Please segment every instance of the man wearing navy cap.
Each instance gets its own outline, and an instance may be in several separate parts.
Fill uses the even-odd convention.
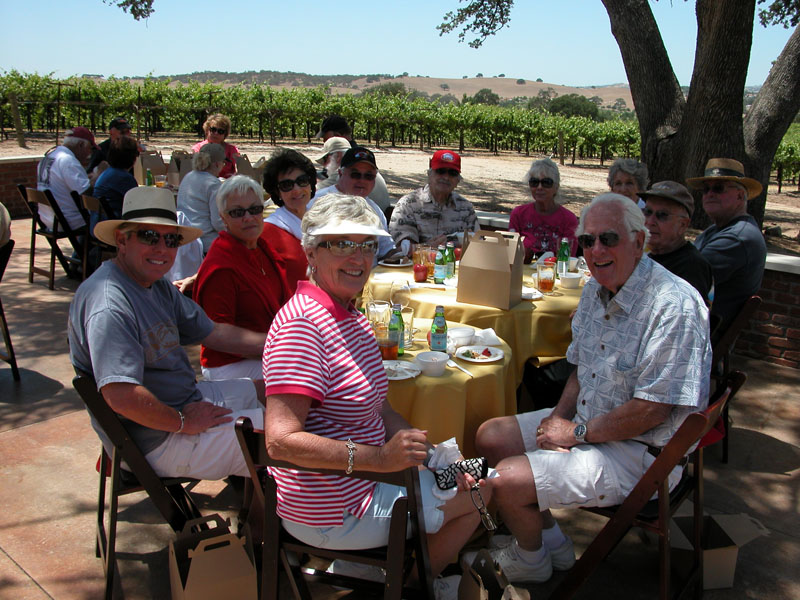
[[[399,200],[392,214],[389,229],[395,242],[404,254],[411,255],[414,244],[422,243],[437,245],[450,240],[460,245],[459,234],[467,230],[473,231],[477,229],[477,218],[472,203],[454,191],[461,180],[461,158],[456,152],[449,150],[439,150],[429,159],[428,184],[406,195]]]

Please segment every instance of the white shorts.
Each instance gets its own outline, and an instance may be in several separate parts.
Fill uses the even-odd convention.
[[[570,508],[586,506],[611,506],[620,504],[635,486],[655,459],[647,450],[647,445],[634,441],[620,441],[595,444],[582,444],[572,447],[569,452],[563,452],[539,449],[536,444],[536,431],[541,421],[552,413],[552,408],[521,414],[516,416],[522,435],[527,457],[532,471],[540,510],[555,508]],[[677,466],[670,475],[669,488],[673,489],[682,476],[682,466]]]
[[[262,366],[262,361],[259,359],[246,359],[217,367],[201,367],[202,375],[206,381],[217,381],[244,378],[255,380],[263,379]]]
[[[389,531],[392,509],[396,500],[406,494],[404,487],[382,483],[378,483],[375,488],[372,500],[364,516],[360,519],[348,513],[344,515],[343,525],[335,527],[314,527],[293,522],[282,518],[283,527],[289,534],[303,542],[316,547],[340,550],[352,550],[381,547],[388,543]],[[431,471],[424,469],[419,472],[423,514],[427,534],[437,533],[444,522],[444,514],[440,507],[446,502],[435,497],[432,492],[435,481],[434,475]],[[410,522],[406,534],[410,536]]]
[[[202,381],[197,384],[204,400],[232,409],[231,421],[211,428],[199,434],[190,435],[173,433],[160,445],[145,456],[159,477],[190,477],[199,479],[216,480],[232,475],[249,476],[242,453],[236,437],[234,425],[238,417],[245,416],[250,418],[255,428],[263,430],[264,416],[264,406],[259,402],[254,384],[250,379],[235,379],[224,381]]]

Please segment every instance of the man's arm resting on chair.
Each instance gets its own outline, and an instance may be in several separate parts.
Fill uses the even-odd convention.
[[[205,401],[187,403],[181,410],[184,419],[177,410],[166,405],[160,401],[144,386],[131,383],[111,383],[102,387],[100,391],[108,405],[117,413],[148,428],[174,433],[179,431],[184,434],[194,434],[201,433],[213,426],[231,421],[229,408],[217,406]]]

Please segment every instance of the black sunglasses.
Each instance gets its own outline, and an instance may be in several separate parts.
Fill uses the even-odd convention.
[[[212,133],[220,134],[221,135],[225,135],[227,134],[227,130],[223,128],[219,128],[215,127],[211,126],[213,127],[209,127],[209,131]]]
[[[456,177],[460,176],[460,172],[455,169],[442,168],[438,168],[434,171],[440,175],[448,175],[451,177]]]
[[[227,214],[231,217],[237,219],[244,217],[245,213],[255,216],[263,213],[263,205],[259,204],[251,206],[247,208],[238,207],[227,211]]]
[[[377,173],[370,172],[362,173],[358,171],[351,170],[349,175],[352,179],[357,180],[363,179],[367,181],[372,181],[376,179]]]
[[[722,182],[716,182],[712,184],[704,184],[702,190],[703,188],[703,194],[707,194],[711,192],[718,194],[725,192],[729,187],[736,187]]]
[[[620,237],[618,233],[611,231],[607,231],[596,236],[591,234],[583,234],[577,237],[579,245],[585,250],[593,248],[597,239],[600,241],[603,246],[610,248],[617,246],[620,240]]]
[[[644,208],[642,211],[645,218],[655,215],[656,219],[661,222],[665,222],[669,221],[673,217],[680,217],[684,215],[680,215],[671,213],[662,210],[654,211],[649,208]]]
[[[157,245],[163,236],[165,245],[165,246],[170,249],[178,248],[181,244],[183,239],[183,235],[176,233],[170,233],[162,234],[154,230],[137,230],[136,234],[138,241],[145,245],[152,246]]]
[[[303,174],[293,180],[291,179],[285,179],[278,182],[277,185],[278,189],[283,192],[288,192],[292,191],[295,185],[302,187],[307,187],[311,184],[311,179],[308,174]]]
[[[378,242],[374,240],[368,240],[361,243],[354,242],[350,240],[338,240],[336,241],[328,241],[320,243],[318,247],[324,247],[329,249],[331,253],[337,256],[348,256],[354,254],[359,247],[364,255],[371,255],[376,253],[378,248]]]
[[[532,188],[536,188],[541,184],[542,187],[547,189],[552,188],[554,184],[554,180],[550,178],[543,178],[541,179],[533,177],[529,179],[529,186]]]

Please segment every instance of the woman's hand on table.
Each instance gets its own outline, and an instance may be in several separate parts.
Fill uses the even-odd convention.
[[[536,444],[539,448],[549,450],[568,452],[570,447],[576,444],[574,433],[575,423],[571,421],[555,415],[550,415],[542,420],[537,430]]]
[[[383,472],[391,472],[403,470],[410,467],[421,465],[426,457],[428,448],[427,443],[427,432],[412,428],[399,430],[380,448],[380,464]]]

